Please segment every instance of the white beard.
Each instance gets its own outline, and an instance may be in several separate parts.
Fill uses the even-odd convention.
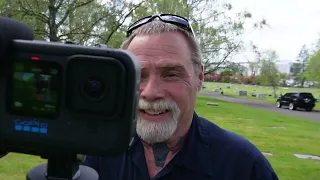
[[[148,143],[152,144],[155,143],[163,142],[167,140],[173,135],[177,128],[178,124],[178,120],[180,116],[180,111],[176,103],[172,101],[166,100],[159,101],[155,102],[148,102],[140,98],[139,103],[139,109],[143,110],[146,109],[154,111],[161,111],[168,110],[171,115],[171,117],[167,119],[164,119],[158,122],[151,121],[143,119],[138,115],[137,122],[136,131],[140,138]]]

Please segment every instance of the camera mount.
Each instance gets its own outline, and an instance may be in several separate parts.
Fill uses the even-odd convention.
[[[89,167],[81,165],[78,164],[82,163],[76,158],[76,154],[63,152],[59,152],[57,153],[53,153],[49,156],[48,161],[48,163],[43,164],[36,166],[27,173],[27,175],[26,180],[98,180],[99,176],[97,172],[93,169]]]

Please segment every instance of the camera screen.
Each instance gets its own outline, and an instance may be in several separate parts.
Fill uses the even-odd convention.
[[[50,117],[58,115],[59,94],[60,90],[59,89],[61,81],[59,77],[60,77],[61,69],[59,65],[54,63],[49,62],[33,61],[25,61],[23,62],[13,62],[13,68],[12,91],[11,107],[12,113],[19,115],[25,115],[46,117]]]

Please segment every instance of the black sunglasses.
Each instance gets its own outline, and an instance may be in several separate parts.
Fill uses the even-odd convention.
[[[127,37],[129,37],[135,29],[139,28],[139,27],[152,21],[157,18],[159,18],[159,20],[164,21],[162,22],[173,24],[190,32],[195,38],[195,34],[192,28],[191,24],[188,19],[185,18],[177,15],[169,14],[157,14],[159,15],[154,15],[145,17],[141,19],[130,25],[127,31]]]

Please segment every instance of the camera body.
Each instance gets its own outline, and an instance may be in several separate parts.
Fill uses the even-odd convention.
[[[140,66],[136,58],[130,52],[118,49],[91,47],[53,42],[14,40],[7,57],[3,75],[0,78],[0,144],[9,152],[16,152],[37,155],[45,155],[57,150],[90,155],[113,155],[120,154],[128,148],[131,138],[135,135],[136,117],[139,96]]]

